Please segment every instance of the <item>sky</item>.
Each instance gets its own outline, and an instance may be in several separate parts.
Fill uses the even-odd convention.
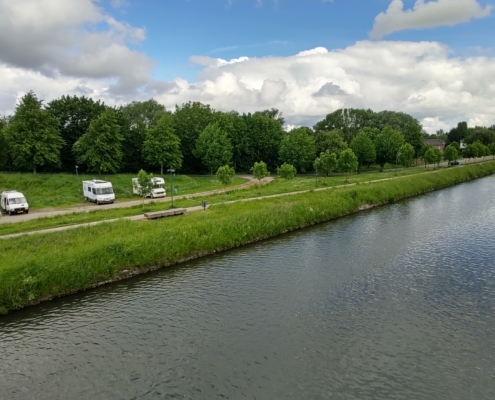
[[[311,126],[338,108],[366,108],[406,112],[417,118],[428,132],[433,133],[440,129],[448,130],[460,121],[467,121],[470,126],[495,124],[495,0],[135,0],[0,0],[0,114],[12,114],[20,98],[31,89],[46,102],[65,95],[82,95],[102,100],[110,106],[153,98],[171,110],[187,101],[200,101],[222,111],[252,112],[273,107],[282,111],[288,126]]]

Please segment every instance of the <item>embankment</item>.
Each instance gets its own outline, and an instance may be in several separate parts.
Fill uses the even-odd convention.
[[[238,246],[278,235],[375,206],[386,204],[495,173],[495,161],[485,163],[441,170],[437,172],[369,184],[362,184],[351,187],[255,201],[213,206],[210,210],[170,219],[137,222],[123,221],[51,234],[27,236],[9,240],[0,241],[0,314],[59,296],[97,286],[101,284]]]

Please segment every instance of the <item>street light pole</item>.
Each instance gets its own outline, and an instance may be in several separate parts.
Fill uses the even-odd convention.
[[[167,170],[170,174],[171,184],[171,204],[172,208],[174,207],[173,198],[173,173],[175,173],[175,170],[171,168]]]
[[[75,166],[76,174],[76,178],[78,178],[78,165]]]

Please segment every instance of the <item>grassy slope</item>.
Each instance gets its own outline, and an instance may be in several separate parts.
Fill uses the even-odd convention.
[[[11,224],[0,224],[0,235],[30,231],[66,225],[77,224],[113,219],[142,214],[146,212],[162,210],[169,208],[171,204],[153,203],[144,206],[136,206],[120,209],[101,209],[85,213],[76,213]],[[205,199],[211,204],[241,199],[313,189],[315,185],[315,179],[312,175],[305,177],[298,177],[292,180],[276,179],[267,185],[256,186],[246,189],[229,191],[228,193],[212,195],[207,197],[179,200],[174,201],[176,207],[188,207],[200,205],[200,200]],[[355,183],[390,178],[394,176],[394,172],[375,172],[354,175],[347,183],[344,176],[335,176],[318,179],[318,187],[332,187],[350,183]],[[419,168],[421,169],[398,170],[397,176],[406,176],[433,171],[430,169]]]
[[[357,211],[361,205],[370,204],[384,204],[490,174],[495,173],[495,161],[461,168],[446,169],[434,174],[417,175],[401,179],[322,192],[314,192],[272,199],[216,206],[207,211],[170,219],[137,222],[121,221],[109,224],[52,234],[21,237],[15,240],[0,241],[0,312],[15,309],[44,298],[90,287],[101,282],[128,275],[127,270],[146,270],[160,266],[167,266],[184,260],[270,237]]]
[[[26,196],[31,209],[37,209],[49,207],[74,206],[87,204],[82,197],[82,181],[93,179],[94,175],[80,175],[78,180],[75,175],[65,174],[39,174],[35,175],[24,173],[0,173],[0,191],[14,189],[20,191]],[[213,176],[191,177],[177,174],[174,178],[174,186],[178,191],[178,195],[202,192],[222,188],[222,184]],[[95,178],[111,181],[115,191],[117,201],[135,200],[140,198],[132,193],[131,178],[136,176],[131,174],[117,174],[108,176],[104,175]],[[235,178],[231,185],[238,185],[244,183],[246,179]],[[169,177],[165,176],[167,191],[170,185]]]

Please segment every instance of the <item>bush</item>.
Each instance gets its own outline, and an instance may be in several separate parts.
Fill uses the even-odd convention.
[[[234,168],[227,166],[229,165],[225,165],[223,166],[218,168],[216,175],[218,180],[224,185],[226,186],[226,185],[230,184],[235,174],[235,172]]]
[[[286,163],[284,163],[281,167],[277,168],[277,172],[281,178],[283,178],[289,180],[294,178],[297,172],[296,169],[293,165]]]

